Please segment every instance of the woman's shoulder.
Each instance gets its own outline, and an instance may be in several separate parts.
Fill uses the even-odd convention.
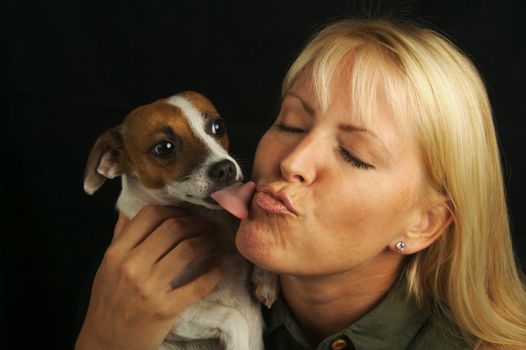
[[[436,316],[432,317],[428,317],[412,341],[407,348],[407,350],[414,350],[427,349],[432,350],[436,349],[465,350],[473,350],[476,342],[472,339],[467,339],[461,331],[457,324],[450,318],[444,315]]]
[[[474,350],[476,343],[474,338],[469,339],[464,336],[457,324],[450,318],[443,316],[441,317],[429,317],[407,348],[407,350],[418,350],[422,349],[431,350],[437,349],[460,350]],[[526,350],[526,347],[520,346],[500,346],[484,342],[476,350]]]
[[[476,350],[526,350],[526,347],[522,346],[498,346],[488,343],[484,343]]]

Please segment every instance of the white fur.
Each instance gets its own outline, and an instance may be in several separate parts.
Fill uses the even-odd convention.
[[[122,189],[116,205],[119,211],[123,213],[126,216],[130,218],[134,217],[139,211],[143,207],[149,204],[172,206],[176,206],[178,202],[182,202],[180,199],[170,198],[161,190],[153,190],[144,188],[136,176],[132,174],[124,174],[121,176],[122,182]]]

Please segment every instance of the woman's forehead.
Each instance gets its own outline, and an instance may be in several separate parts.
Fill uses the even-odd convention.
[[[336,103],[346,106],[348,119],[366,128],[371,127],[375,115],[381,115],[393,120],[397,125],[402,122],[407,125],[409,113],[404,90],[398,82],[387,82],[383,79],[355,76],[360,73],[347,68],[340,71],[335,71],[332,77],[325,77],[328,81],[320,81],[320,75],[315,73],[312,69],[306,69],[297,77],[283,97],[287,95],[299,96],[309,107],[322,112],[332,104]]]
[[[326,108],[323,108],[322,96],[316,88],[316,76],[310,69],[301,73],[284,96],[301,100],[302,105],[307,106],[306,110],[313,109],[315,114],[321,115],[325,118],[335,118],[338,125],[348,125],[352,128],[365,130],[376,136],[395,157],[412,149],[418,153],[419,148],[416,135],[416,125],[417,119],[409,110],[403,89],[395,83],[386,83],[379,79],[366,82],[362,82],[351,75],[358,72],[351,70],[345,70],[340,74],[336,72],[328,87],[326,95]],[[325,112],[330,110],[330,114]]]

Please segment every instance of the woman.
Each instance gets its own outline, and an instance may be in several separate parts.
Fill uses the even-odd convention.
[[[347,20],[336,23],[317,33],[293,64],[284,80],[281,110],[273,127],[262,137],[254,160],[253,178],[259,187],[250,204],[250,216],[242,221],[235,240],[238,248],[245,257],[260,267],[280,274],[281,297],[268,313],[266,342],[268,349],[421,349],[526,348],[526,290],[513,257],[498,151],[488,98],[480,78],[471,62],[442,36],[411,24],[395,24],[384,21]],[[122,216],[117,224],[115,237],[97,274],[87,317],[77,343],[77,349],[93,347],[112,349],[156,349],[180,311],[216,286],[221,270],[215,267],[196,280],[176,290],[169,289],[170,276],[162,276],[151,254],[164,257],[166,243],[213,229],[177,223],[195,220],[165,208],[148,208],[128,223]],[[146,246],[151,259],[144,264]],[[194,255],[206,253],[198,247]],[[172,225],[158,225],[168,219]]]

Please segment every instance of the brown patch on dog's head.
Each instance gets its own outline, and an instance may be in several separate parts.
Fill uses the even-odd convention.
[[[179,108],[169,104],[162,99],[148,105],[140,107],[131,112],[125,120],[122,126],[124,138],[124,160],[127,164],[127,168],[134,170],[146,188],[162,188],[167,182],[177,181],[187,175],[202,162],[207,152],[206,148],[191,130],[186,119]],[[164,142],[173,145],[173,151],[164,157],[155,153],[155,147],[161,147]]]
[[[190,173],[203,162],[209,151],[203,141],[192,130],[189,124],[189,116],[185,116],[180,108],[169,103],[169,98],[159,100],[144,106],[136,108],[127,116],[122,124],[104,133],[96,142],[88,159],[85,175],[84,188],[87,193],[92,194],[101,186],[107,178],[112,178],[126,173],[138,177],[144,187],[154,189],[162,188],[165,184],[179,181]],[[229,143],[225,128],[221,118],[213,104],[204,96],[195,92],[187,91],[177,95],[185,98],[200,113],[199,117],[203,119],[206,133],[210,135],[227,151]]]

